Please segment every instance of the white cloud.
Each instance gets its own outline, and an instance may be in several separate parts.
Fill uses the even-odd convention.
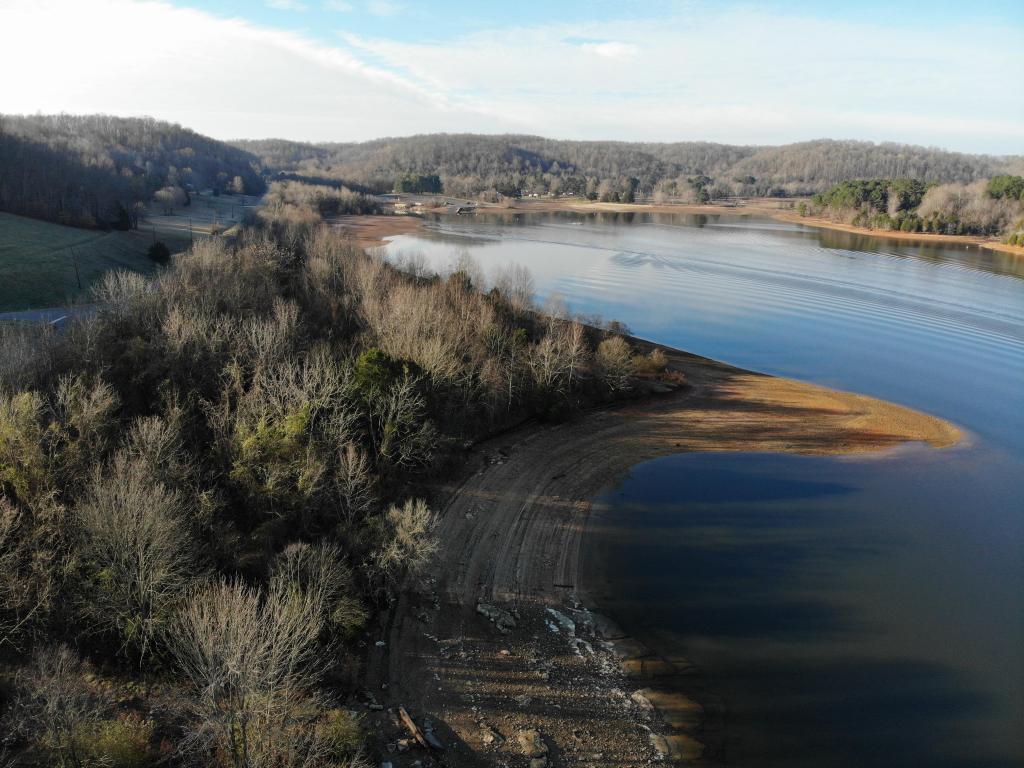
[[[297,0],[264,0],[264,4],[271,9],[290,11],[304,11],[308,10],[308,6],[304,3]]]
[[[579,46],[583,50],[605,58],[620,60],[626,60],[634,57],[639,52],[637,46],[627,43],[615,41],[583,43]]]
[[[366,4],[366,8],[368,12],[376,16],[385,17],[395,16],[401,13],[405,9],[402,4],[385,0],[369,0]]]
[[[329,11],[348,13],[354,10],[354,6],[345,0],[325,0],[322,4],[322,9]]]
[[[0,71],[22,73],[5,79],[0,94],[0,112],[56,112],[149,115],[178,122],[215,137],[281,137],[312,140],[356,140],[421,131],[442,131],[461,124],[479,127],[495,118],[390,71],[367,65],[346,50],[320,45],[298,34],[259,27],[237,19],[221,19],[200,11],[174,7],[166,3],[125,0],[5,0],[0,6]]]
[[[98,112],[155,115],[219,137],[282,137],[310,140],[349,140],[437,131],[526,132],[557,137],[671,141],[697,139],[736,143],[779,143],[825,136],[924,143],[972,151],[1023,152],[1024,103],[1007,92],[1008,73],[1024,71],[1024,54],[1011,29],[975,29],[970,37],[957,30],[934,27],[920,31],[737,11],[707,11],[682,18],[493,29],[434,45],[343,35],[333,47],[299,35],[158,2],[119,0],[0,0],[0,70],[9,74],[0,90],[0,112]]]

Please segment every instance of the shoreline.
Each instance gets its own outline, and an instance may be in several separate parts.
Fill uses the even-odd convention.
[[[600,213],[658,213],[673,214],[758,216],[819,229],[825,229],[904,242],[973,246],[1001,253],[1024,257],[1024,246],[1014,246],[994,238],[972,235],[951,235],[867,229],[816,217],[801,216],[794,211],[771,204],[768,200],[738,205],[692,204],[606,203],[557,200],[522,201],[511,207],[489,204],[478,204],[477,213],[488,215],[509,215],[553,212]],[[352,232],[358,243],[365,248],[380,246],[389,236],[414,233],[425,222],[420,213],[388,216],[344,216],[330,222]],[[424,212],[444,216],[456,215],[437,209]]]
[[[687,382],[683,389],[593,411],[561,425],[532,424],[487,440],[470,450],[461,480],[436,487],[442,510],[439,531],[441,545],[434,577],[402,594],[367,661],[366,688],[385,697],[388,706],[431,719],[446,746],[447,765],[481,765],[522,755],[518,735],[536,729],[546,750],[565,764],[647,765],[651,759],[713,765],[722,734],[721,709],[712,695],[692,693],[693,670],[685,660],[661,659],[596,613],[581,566],[588,521],[602,513],[594,499],[608,483],[642,461],[671,453],[706,451],[762,451],[816,455],[867,454],[917,440],[936,448],[953,446],[965,439],[958,427],[934,417],[876,399],[742,370],[719,362],[662,347]]]

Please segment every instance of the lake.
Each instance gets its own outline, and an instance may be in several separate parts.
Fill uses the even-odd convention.
[[[622,625],[668,658],[686,657],[696,666],[702,690],[713,691],[724,712],[724,759],[736,766],[1017,766],[1024,756],[1024,260],[971,247],[899,242],[744,216],[637,214],[545,214],[437,219],[417,234],[391,238],[388,255],[421,253],[438,269],[468,253],[487,270],[515,261],[532,270],[540,297],[560,296],[574,312],[621,320],[638,336],[740,366],[878,396],[944,417],[966,430],[966,445],[942,452],[914,446],[867,458],[814,458],[768,454],[681,454],[641,464],[606,488],[601,514],[591,521],[586,567],[605,585],[595,597]]]

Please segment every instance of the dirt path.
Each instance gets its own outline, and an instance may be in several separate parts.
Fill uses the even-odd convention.
[[[748,372],[684,353],[673,353],[670,364],[686,376],[686,388],[616,408],[592,412],[568,424],[527,427],[477,446],[470,454],[463,480],[438,490],[447,501],[440,523],[441,552],[432,578],[402,596],[368,666],[367,689],[383,708],[403,706],[447,746],[443,752],[399,751],[402,728],[387,708],[370,715],[394,753],[387,758],[397,766],[421,762],[455,766],[634,766],[661,759],[689,764],[714,762],[720,729],[719,708],[711,695],[688,698],[680,693],[690,672],[684,660],[659,660],[587,609],[586,586],[580,583],[580,555],[593,498],[613,479],[640,461],[673,452],[755,450],[813,454],[862,453],[917,439],[939,447],[954,445],[962,436],[954,426],[933,417],[873,399]]]

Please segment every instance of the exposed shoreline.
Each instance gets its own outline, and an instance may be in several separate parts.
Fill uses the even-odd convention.
[[[687,662],[659,658],[591,612],[588,585],[581,582],[581,556],[588,518],[596,511],[594,499],[613,479],[638,463],[665,454],[694,451],[764,451],[814,455],[865,454],[917,440],[937,448],[955,445],[965,437],[958,428],[940,419],[876,399],[751,372],[681,352],[670,353],[670,366],[687,377],[685,389],[598,411],[561,425],[530,425],[489,440],[470,450],[461,480],[436,489],[443,508],[439,530],[441,545],[434,578],[402,595],[369,660],[366,682],[393,707],[403,706],[416,715],[429,717],[448,745],[447,765],[485,765],[499,759],[525,765],[515,734],[536,727],[559,764],[645,765],[657,758],[694,763],[714,763],[720,731],[713,700],[686,694]],[[516,623],[506,635],[499,630],[506,617]]]
[[[821,229],[826,229],[898,241],[973,246],[1008,254],[1024,257],[1024,246],[1014,246],[993,238],[970,235],[950,235],[879,230],[858,227],[815,217],[806,217],[772,204],[769,200],[749,202],[739,205],[689,204],[607,203],[562,200],[519,201],[512,207],[488,204],[478,204],[477,212],[489,215],[508,215],[563,211],[583,213],[624,213],[711,214],[760,216]],[[334,222],[352,233],[363,248],[379,246],[387,237],[415,232],[424,222],[418,215],[397,215],[393,216],[349,216],[337,218]],[[438,209],[430,211],[439,215],[452,215]]]

